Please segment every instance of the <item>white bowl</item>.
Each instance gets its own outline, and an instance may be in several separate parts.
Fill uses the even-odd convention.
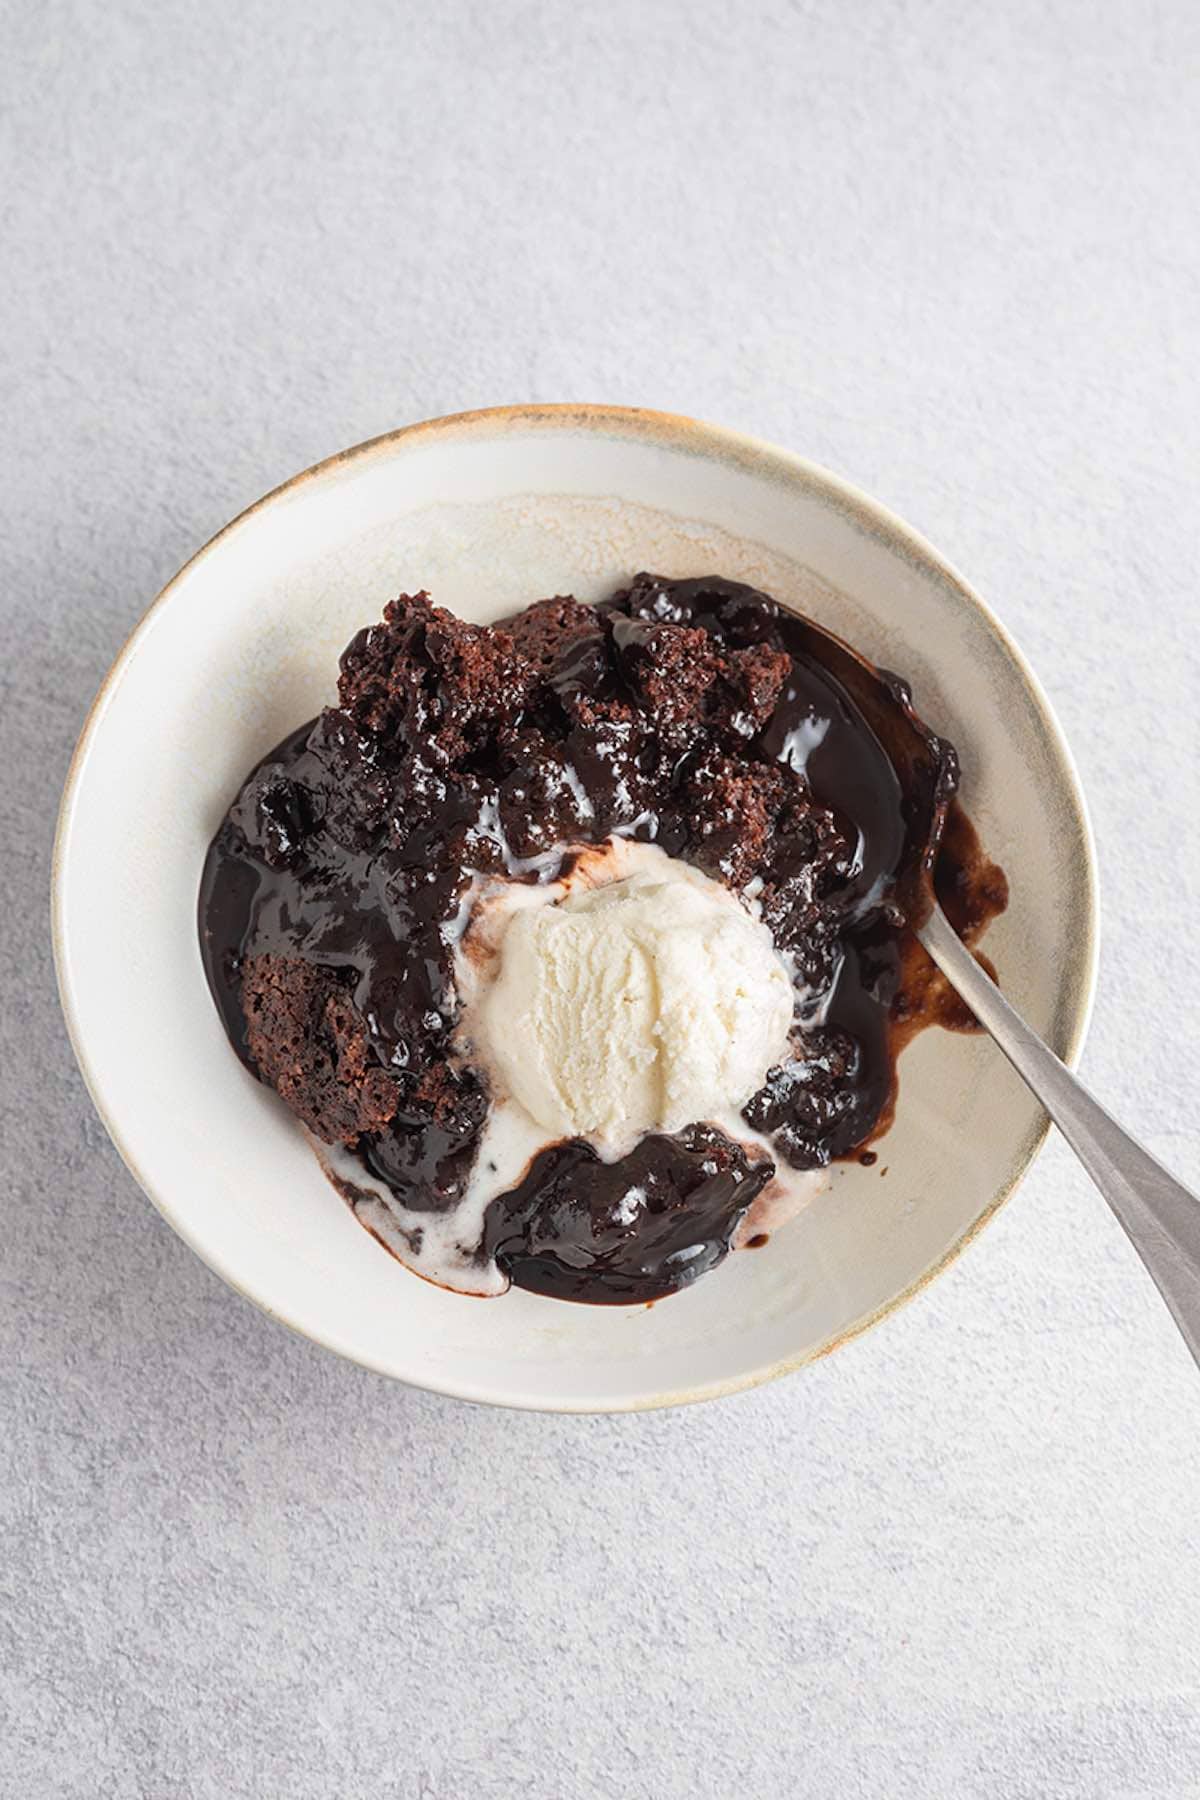
[[[1008,993],[1068,1061],[1078,1054],[1091,1001],[1097,952],[1094,860],[1082,795],[1062,735],[1030,670],[993,616],[931,546],[860,492],[785,451],[688,419],[611,407],[515,407],[450,418],[399,431],[331,459],[280,487],[223,530],[167,585],[120,655],[87,721],[66,786],[55,857],[54,936],[64,1010],[92,1098],[131,1171],[180,1235],[231,1285],[295,1329],[369,1367],[437,1391],[478,1400],[544,1409],[618,1411],[722,1395],[802,1366],[884,1316],[959,1252],[1022,1177],[1046,1134],[1044,1115],[988,1042],[929,1030],[902,1056],[899,1115],[874,1168],[839,1167],[831,1189],[763,1249],[734,1254],[694,1288],[646,1309],[577,1306],[518,1292],[487,1301],[446,1293],[407,1272],[352,1219],[284,1106],[243,1071],[228,1045],[205,986],[197,945],[196,889],[205,848],[244,773],[266,750],[331,696],[340,648],[395,592],[423,588],[470,619],[487,620],[545,593],[600,597],[640,567],[680,576],[712,571],[750,581],[808,612],[913,683],[919,712],[960,748],[966,804],[1011,881],[1012,904],[986,940]]]

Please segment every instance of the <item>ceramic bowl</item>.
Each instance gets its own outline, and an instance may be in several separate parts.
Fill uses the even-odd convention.
[[[932,546],[861,492],[788,452],[688,419],[620,408],[528,406],[447,418],[396,432],[319,464],[251,507],[198,553],[157,599],[114,665],[85,727],[63,798],[55,863],[55,941],[62,999],[77,1054],[97,1108],[131,1171],[176,1231],[234,1288],[295,1329],[367,1367],[452,1396],[532,1408],[599,1411],[658,1406],[720,1395],[801,1367],[883,1318],[961,1250],[1022,1178],[1046,1133],[1044,1116],[989,1042],[929,1030],[901,1057],[899,1114],[873,1168],[839,1167],[830,1189],[762,1249],[734,1254],[694,1288],[646,1309],[576,1306],[518,1292],[487,1301],[444,1292],[407,1272],[355,1222],[281,1102],[244,1072],[227,1044],[205,986],[196,942],[196,892],[204,850],[247,768],[331,696],[340,648],[395,592],[422,588],[469,619],[485,621],[546,593],[599,598],[640,567],[680,576],[714,570],[764,587],[911,679],[920,713],[960,748],[966,804],[1011,882],[1012,904],[986,940],[1007,992],[1063,1057],[1077,1056],[1089,1011],[1097,958],[1094,861],[1083,799],[1063,737],[1029,667],[992,614]]]

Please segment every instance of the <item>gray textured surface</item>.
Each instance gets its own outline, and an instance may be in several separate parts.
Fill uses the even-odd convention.
[[[1200,975],[1171,939],[1197,888],[1200,253],[1199,14],[1192,3],[866,4],[356,5],[350,29],[326,6],[134,4],[8,7],[4,63],[1,572],[0,929],[5,940],[0,1092],[5,1188],[0,1595],[0,1793],[16,1796],[452,1800],[530,1797],[1172,1797],[1200,1794],[1200,1380],[1112,1222],[1057,1144],[969,1257],[899,1318],[804,1377],[706,1409],[604,1422],[501,1415],[402,1391],[292,1338],[224,1289],[173,1237],[126,1175],[85,1100],[56,1012],[44,909],[51,824],[73,737],[111,657],[160,584],[229,515],[299,466],[402,421],[509,399],[606,398],[699,413],[787,443],[858,480],[927,531],[992,597],[1039,667],[1077,753],[1096,817],[1106,904],[1102,991],[1084,1072],[1182,1173],[1200,1176],[1196,1099]]]

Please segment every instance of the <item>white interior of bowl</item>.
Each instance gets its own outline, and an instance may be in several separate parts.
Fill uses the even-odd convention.
[[[615,410],[527,410],[449,420],[381,441],[311,472],[234,523],[180,574],[131,640],[88,724],[65,799],[57,861],[56,942],[67,1017],[95,1100],[132,1170],[177,1230],[231,1284],[297,1329],[369,1366],[422,1385],[473,1398],[550,1408],[625,1408],[728,1392],[811,1359],[887,1309],[951,1254],[1020,1177],[1042,1136],[1041,1112],[989,1043],[929,1031],[902,1058],[899,1114],[873,1168],[839,1168],[829,1191],[761,1250],[738,1253],[692,1290],[649,1308],[581,1308],[516,1292],[489,1302],[443,1292],[401,1268],[352,1220],[281,1103],[244,1073],[227,1045],[206,989],[195,939],[196,886],[206,845],[248,766],[331,696],[340,648],[397,591],[424,588],[466,617],[483,621],[550,592],[599,598],[639,567],[682,576],[712,570],[756,582],[911,679],[920,712],[960,747],[967,805],[1011,880],[1012,904],[987,941],[1011,998],[1063,1054],[1078,1049],[1094,980],[1095,909],[1088,829],[1068,757],[1047,707],[1009,643],[934,552],[890,517],[818,470],[744,439],[679,420]]]

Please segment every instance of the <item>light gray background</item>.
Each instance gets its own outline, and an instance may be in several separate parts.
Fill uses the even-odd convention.
[[[1200,14],[1191,0],[746,4],[355,4],[149,4],[8,6],[2,64],[0,927],[5,939],[0,1118],[5,1166],[0,1792],[7,1796],[440,1800],[733,1799],[1200,1795],[1200,1378],[1101,1203],[1058,1143],[966,1259],[896,1320],[802,1377],[700,1410],[602,1421],[509,1416],[406,1392],[298,1341],[230,1293],[175,1239],[125,1173],[85,1098],[56,1010],[45,910],[51,828],[72,742],[104,670],[152,596],[193,549],[256,495],[320,456],[405,421],[515,399],[607,399],[697,413],[782,442],[854,478],[924,530],[993,600],[1040,670],[1078,756],[1098,832],[1106,913],[1101,993],[1084,1072],[1180,1172],[1198,1177],[1197,581],[1200,574]]]

